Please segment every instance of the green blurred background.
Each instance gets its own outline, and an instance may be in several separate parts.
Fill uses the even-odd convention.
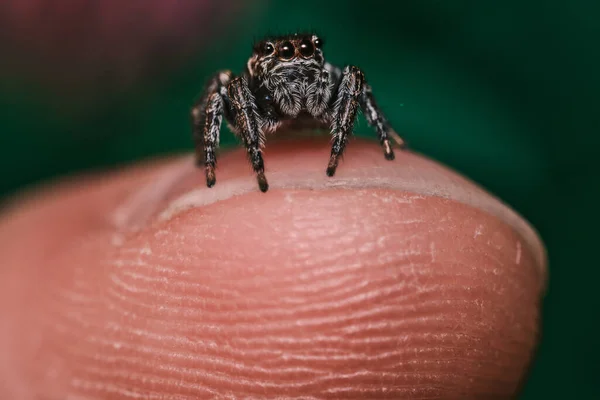
[[[122,48],[122,52],[102,63],[80,63],[76,48],[56,55],[55,70],[30,55],[32,47],[23,46],[20,38],[4,29],[0,89],[0,196],[5,197],[28,185],[70,173],[107,167],[166,153],[191,150],[188,109],[208,76],[220,68],[242,70],[254,39],[265,33],[314,29],[326,39],[326,56],[336,64],[354,63],[364,69],[382,108],[413,148],[457,169],[510,204],[537,227],[549,249],[550,285],[544,308],[544,332],[538,356],[523,392],[522,399],[600,398],[597,361],[600,357],[596,329],[600,299],[596,294],[600,272],[597,255],[598,227],[599,162],[600,104],[600,2],[596,1],[403,1],[343,1],[308,0],[293,2],[283,0],[230,3],[225,10],[204,9],[211,16],[200,29],[188,21],[193,38],[167,35],[144,37],[143,56],[132,59],[136,66],[133,78],[119,69],[134,49]],[[356,130],[362,135],[375,137],[362,119]],[[236,143],[229,133],[223,133],[223,145]],[[174,46],[180,40],[188,40],[187,47]],[[106,46],[100,41],[91,46]]]

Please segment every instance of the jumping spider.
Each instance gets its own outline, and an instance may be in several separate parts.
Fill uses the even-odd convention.
[[[308,119],[329,128],[333,137],[331,153],[326,172],[329,177],[333,176],[352,130],[360,106],[370,126],[375,127],[386,159],[393,160],[395,156],[390,143],[390,137],[403,147],[404,142],[392,129],[377,106],[370,87],[360,69],[354,66],[346,66],[343,70],[325,61],[323,53],[323,40],[313,34],[296,34],[267,38],[255,44],[245,71],[237,78],[229,71],[220,72],[210,79],[201,97],[194,105],[191,112],[197,164],[205,169],[207,186],[212,187],[215,183],[216,149],[218,145],[222,118],[224,116],[232,131],[242,138],[261,191],[266,192],[268,187],[261,150],[265,141],[265,135],[295,121]]]

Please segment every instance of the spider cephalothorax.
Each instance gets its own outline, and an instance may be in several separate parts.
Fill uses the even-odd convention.
[[[264,145],[266,133],[273,132],[287,122],[300,119],[309,119],[330,128],[333,139],[332,150],[326,172],[328,176],[333,176],[350,134],[360,107],[363,111],[369,124],[376,128],[386,159],[394,160],[394,153],[390,144],[391,136],[402,146],[403,142],[391,128],[379,109],[361,70],[353,66],[347,66],[343,70],[326,62],[323,55],[323,41],[315,34],[295,34],[268,38],[254,44],[253,55],[248,60],[246,70],[236,78],[230,71],[220,72],[209,81],[203,95],[192,109],[193,129],[198,165],[205,168],[207,184],[211,188],[215,183],[216,149],[218,145],[221,124],[223,115],[230,127],[243,141],[259,183],[259,188],[264,192],[268,190],[261,150]]]

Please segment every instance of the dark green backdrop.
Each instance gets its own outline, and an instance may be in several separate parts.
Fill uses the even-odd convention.
[[[326,55],[335,63],[353,62],[364,69],[378,99],[394,125],[408,139],[412,147],[447,164],[469,176],[513,206],[537,227],[549,249],[550,289],[544,307],[544,334],[538,357],[523,395],[523,399],[574,398],[600,398],[597,361],[600,353],[595,337],[600,300],[596,294],[600,272],[597,250],[598,155],[600,116],[599,2],[509,1],[344,1],[306,0],[293,3],[286,0],[256,3],[238,11],[227,21],[225,35],[215,36],[204,50],[178,70],[157,70],[136,86],[98,104],[102,92],[74,100],[30,86],[11,84],[13,77],[4,79],[0,96],[0,195],[7,195],[27,184],[82,169],[103,167],[162,153],[190,149],[188,109],[207,76],[219,68],[242,69],[253,38],[265,32],[315,29],[326,38]],[[358,125],[359,134],[371,134],[364,121]],[[222,140],[224,144],[235,143],[227,133]]]

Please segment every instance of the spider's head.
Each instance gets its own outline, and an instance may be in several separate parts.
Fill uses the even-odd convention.
[[[322,48],[323,42],[317,35],[311,34],[296,34],[292,35],[265,38],[254,45],[252,57],[248,60],[248,69],[251,75],[258,75],[266,73],[279,65],[283,66],[287,64],[312,64],[323,65],[324,61]]]

